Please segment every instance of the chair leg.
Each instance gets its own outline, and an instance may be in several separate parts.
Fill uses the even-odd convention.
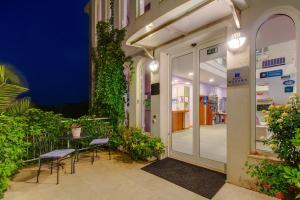
[[[73,156],[71,156],[71,161],[70,165],[71,169],[71,174],[73,174]]]
[[[95,163],[94,162],[95,151],[95,147],[92,147],[92,151],[91,164]]]
[[[111,150],[109,146],[108,145],[109,155],[109,160],[111,160]]]
[[[73,165],[72,166],[73,167],[73,174],[75,174],[75,159],[73,158]],[[72,156],[73,157],[73,156]]]
[[[39,158],[38,165],[37,179],[36,182],[39,183],[39,178],[41,167],[41,158]]]
[[[53,172],[53,160],[51,160],[51,175]]]
[[[59,184],[59,173],[60,165],[60,161],[58,159],[57,164],[57,184]]]
[[[93,161],[93,155],[89,156],[91,157],[91,165]],[[91,153],[93,154],[93,147],[92,148],[91,147],[92,151]]]

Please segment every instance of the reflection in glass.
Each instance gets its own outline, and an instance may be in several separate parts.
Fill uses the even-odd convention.
[[[264,119],[263,110],[267,110],[270,105],[281,105],[286,104],[291,93],[296,91],[296,79],[297,69],[295,64],[296,48],[296,38],[295,25],[292,19],[285,15],[274,15],[261,25],[256,38],[256,120],[256,149],[267,151],[271,151],[270,146],[264,145],[264,141],[270,137],[272,133],[268,132],[268,128]]]
[[[192,95],[193,87],[193,54],[191,53],[181,56],[177,57],[172,60],[172,67],[171,65],[172,73],[172,120],[172,149],[175,151],[188,154],[193,154],[193,93]]]
[[[226,163],[227,126],[227,77],[226,54],[226,49],[223,44],[211,48],[200,50],[200,87],[199,96],[200,140],[200,157],[224,163]]]

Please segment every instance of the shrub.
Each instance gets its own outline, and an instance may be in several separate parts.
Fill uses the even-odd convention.
[[[150,157],[154,156],[158,158],[164,151],[165,147],[160,138],[152,137],[149,136],[144,133],[139,129],[135,128],[130,128],[125,130],[124,135],[124,142],[125,148],[133,160],[144,160]]]
[[[248,174],[252,177],[256,177],[258,182],[259,191],[269,195],[275,196],[282,199],[290,195],[292,199],[300,198],[299,189],[300,191],[300,147],[299,149],[300,141],[300,98],[294,93],[290,98],[287,105],[270,106],[268,112],[265,111],[266,115],[265,117],[272,135],[270,137],[266,142],[278,156],[282,163],[275,163],[264,161],[257,165],[250,165],[246,164],[248,168]]]
[[[292,187],[296,187],[294,189],[297,191],[298,195],[297,194],[296,199],[300,199],[300,168],[300,163],[297,168],[286,166],[284,167],[284,171],[283,176]]]
[[[277,156],[287,164],[292,166],[297,167],[298,163],[300,163],[300,153],[299,149],[293,144],[293,140],[296,136],[296,129],[300,127],[300,101],[298,96],[295,94],[291,96],[289,101],[287,105],[279,106],[270,106],[266,116],[265,117],[269,127],[269,129],[272,133],[271,137],[265,142],[270,145],[273,151],[279,155]]]
[[[252,177],[256,177],[258,182],[257,181],[258,189],[259,191],[268,195],[275,196],[279,193],[282,192],[283,194],[287,194],[288,192],[289,185],[286,180],[282,175],[284,172],[284,166],[264,160],[259,164],[257,165],[255,164],[251,165],[247,163],[246,165],[248,169],[247,173]]]
[[[9,177],[15,173],[22,164],[21,162],[26,146],[26,142],[24,141],[26,121],[23,117],[14,117],[5,115],[0,113],[0,156],[0,199],[7,186],[9,181]]]

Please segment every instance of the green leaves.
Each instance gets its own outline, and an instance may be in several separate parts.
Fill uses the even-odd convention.
[[[272,132],[271,136],[266,143],[270,145],[275,153],[277,153],[279,158],[287,164],[296,167],[300,161],[300,153],[299,149],[296,144],[299,143],[299,136],[297,136],[296,131],[300,126],[300,98],[295,94],[290,97],[288,104],[283,106],[270,106],[268,114],[266,117],[268,124],[270,132]]]
[[[249,168],[248,169],[247,173],[252,177],[256,177],[258,182],[257,184],[260,192],[273,196],[275,196],[277,193],[282,192],[287,195],[288,191],[289,185],[285,178],[281,175],[284,173],[284,167],[275,163],[273,163],[269,161],[263,160],[259,165],[255,164],[251,165],[247,164],[245,165]]]
[[[95,90],[93,96],[93,104],[91,109],[92,113],[98,116],[106,117],[110,118],[116,132],[119,126],[124,124],[125,114],[125,107],[126,101],[125,97],[128,89],[128,83],[124,74],[124,66],[128,61],[131,67],[131,59],[127,57],[121,47],[125,36],[125,30],[114,29],[112,23],[104,22],[102,21],[97,24],[97,46],[93,52],[93,59],[95,66]]]
[[[299,168],[295,168],[286,166],[284,168],[284,175],[283,173],[284,178],[286,178],[290,184],[295,186],[296,187],[300,189],[300,163],[298,167]]]
[[[296,128],[296,132],[295,136],[291,141],[291,142],[295,147],[300,148],[300,128],[298,128],[297,130]]]
[[[24,140],[25,134],[25,129],[26,123],[25,118],[20,116],[16,117],[5,115],[2,113],[0,113],[0,156],[0,199],[2,194],[5,190],[8,183],[8,177],[12,175],[21,165],[21,161],[27,145]]]
[[[22,82],[18,75],[12,70],[4,65],[0,65],[0,112],[6,111],[7,107],[12,107],[11,103],[12,104],[16,102],[17,95],[18,96],[23,93],[28,91],[28,89],[22,86]]]
[[[124,146],[127,151],[133,160],[144,160],[148,158],[153,156],[158,158],[164,151],[165,149],[164,145],[161,140],[160,138],[153,137],[149,136],[144,133],[139,129],[135,128],[128,128],[130,129],[125,129],[123,138],[124,140]]]
[[[31,104],[31,98],[27,97],[21,99],[19,99],[10,104],[6,109],[6,111],[10,113],[17,114],[23,113],[30,108]]]

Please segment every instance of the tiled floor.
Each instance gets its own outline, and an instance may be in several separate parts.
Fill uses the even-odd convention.
[[[200,153],[201,157],[207,158],[213,160],[225,163],[227,158],[226,153],[227,147],[226,149],[227,139],[227,129],[226,124],[221,124],[217,125],[200,126]],[[193,146],[193,140],[192,136],[193,132],[193,128],[178,132],[172,134],[172,149],[176,151],[188,154],[192,154]]]
[[[62,173],[59,185],[56,185],[56,172],[51,176],[46,166],[42,172],[39,185],[35,183],[35,168],[24,169],[11,183],[11,185],[4,198],[6,200],[71,200],[160,200],[204,200],[207,199],[160,178],[141,170],[146,163],[140,162],[132,162],[128,159],[124,159],[124,156],[117,154],[114,155],[112,160],[108,160],[107,154],[101,153],[101,159],[91,165],[88,159],[81,159],[76,168],[76,175],[69,174],[69,167],[66,174]],[[269,200],[272,199],[249,190],[226,184],[213,199],[216,200]]]

